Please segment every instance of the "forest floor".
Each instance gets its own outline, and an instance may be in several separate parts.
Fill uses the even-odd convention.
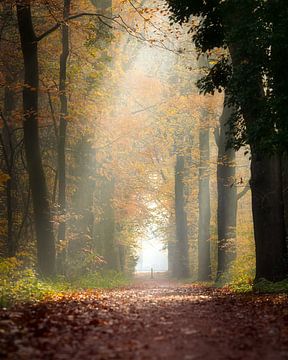
[[[224,289],[215,289],[197,285],[185,285],[165,280],[148,280],[138,278],[131,286],[122,289],[86,291],[68,294],[36,304],[22,304],[9,309],[0,310],[0,358],[17,360],[26,359],[92,360],[101,359],[146,360],[161,359],[173,360],[262,359],[288,359],[288,298],[284,295],[270,295],[236,294]]]

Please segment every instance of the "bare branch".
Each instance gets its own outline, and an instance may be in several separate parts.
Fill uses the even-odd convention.
[[[110,25],[108,24],[103,20],[112,21],[110,20],[114,21],[116,17],[114,17],[112,18],[99,13],[82,12],[82,13],[75,14],[70,16],[63,20],[64,21],[59,22],[43,33],[36,38],[37,41],[41,41],[41,40],[49,35],[55,31],[62,26],[62,24],[66,23],[72,20],[83,17],[97,17],[99,21],[100,21],[110,28],[114,28]]]
[[[162,101],[158,103],[151,105],[147,107],[142,107],[142,109],[136,110],[130,113],[133,115],[138,114],[138,113],[146,111],[152,109],[161,105],[167,102],[167,100],[163,100],[165,101]]]
[[[237,201],[239,201],[250,189],[250,185],[248,181],[244,188],[241,192],[237,194]]]

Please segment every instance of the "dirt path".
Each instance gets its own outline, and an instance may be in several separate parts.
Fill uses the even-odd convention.
[[[35,305],[18,306],[11,310],[0,310],[0,359],[73,359],[77,360],[96,359],[149,359],[188,360],[201,359],[205,360],[226,359],[258,359],[288,359],[288,309],[286,296],[270,296],[234,295],[224,291],[196,286],[182,286],[168,282],[146,281],[143,286],[138,281],[133,287],[119,290],[75,293],[64,298]]]

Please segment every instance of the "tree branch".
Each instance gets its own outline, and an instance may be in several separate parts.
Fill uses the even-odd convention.
[[[111,28],[114,28],[110,25],[108,24],[103,20],[114,21],[116,17],[114,17],[112,18],[99,13],[82,12],[82,13],[75,14],[68,17],[62,21],[56,24],[46,31],[40,35],[36,37],[36,42],[40,41],[55,31],[62,26],[62,24],[70,21],[79,18],[87,16],[90,17],[90,16],[95,17],[96,17],[103,23],[107,26]]]
[[[249,181],[245,186],[243,190],[239,193],[237,195],[237,201],[238,201],[250,190],[250,186]]]

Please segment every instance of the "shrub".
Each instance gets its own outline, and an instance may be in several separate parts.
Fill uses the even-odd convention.
[[[38,301],[48,297],[66,292],[85,289],[112,288],[127,285],[128,281],[127,277],[121,273],[114,271],[97,271],[77,277],[76,276],[69,282],[64,276],[56,278],[52,280],[39,280],[35,271],[30,268],[24,268],[23,261],[13,257],[6,259],[0,259],[0,307],[5,307],[18,302]]]
[[[48,295],[52,291],[49,285],[45,284],[37,279],[35,272],[31,269],[27,268],[24,268],[22,261],[14,257],[4,259],[0,259],[0,306],[6,306],[12,303],[20,301],[26,301],[35,299],[40,299]]]

